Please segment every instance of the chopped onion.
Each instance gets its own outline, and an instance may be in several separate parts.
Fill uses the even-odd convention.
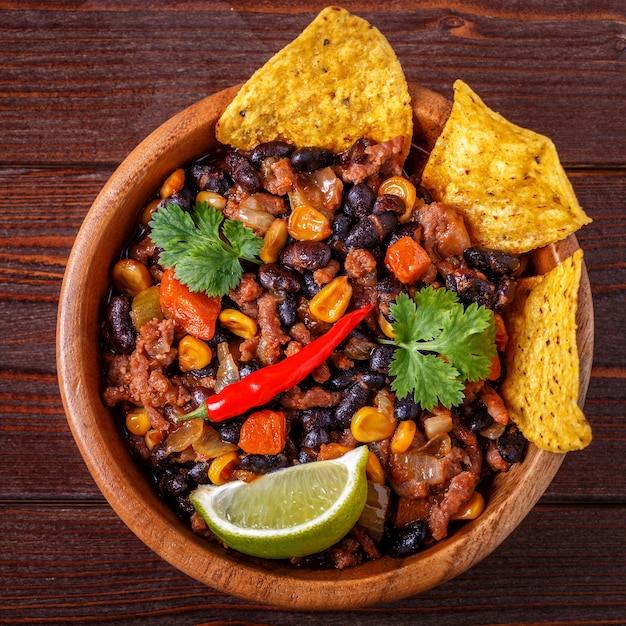
[[[484,437],[488,439],[494,440],[499,438],[503,434],[506,429],[506,425],[495,422],[488,427],[482,430],[479,434]]]
[[[240,380],[239,370],[235,361],[231,353],[227,342],[220,342],[217,347],[217,355],[219,363],[216,377],[215,392],[218,393],[228,385]]]
[[[378,544],[382,540],[384,532],[384,526],[390,499],[390,489],[385,485],[368,481],[368,493],[366,503],[358,522]]]
[[[169,434],[165,441],[165,457],[173,453],[180,452],[184,450],[191,445],[202,435],[203,429],[203,421],[199,419],[183,422],[181,426],[175,431]]]
[[[220,435],[217,430],[201,419],[193,419],[185,422],[175,431],[168,435],[165,441],[165,456],[175,453],[182,452],[191,446],[196,453],[204,457],[208,460],[216,457],[223,453],[238,449],[236,445],[222,441]]]
[[[440,433],[427,441],[424,445],[417,449],[417,452],[432,455],[441,458],[445,457],[451,450],[451,439],[448,433]]]
[[[419,452],[412,451],[402,454],[395,454],[395,459],[399,465],[403,465],[408,472],[409,476],[409,480],[421,481],[431,485],[441,484],[445,482],[444,464],[442,459],[432,455]]]
[[[437,435],[447,433],[451,431],[453,427],[452,418],[450,411],[446,411],[435,414],[431,417],[426,418],[424,421],[424,431],[427,439],[431,439]]]

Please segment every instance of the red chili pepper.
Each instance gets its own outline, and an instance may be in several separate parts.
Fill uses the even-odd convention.
[[[275,364],[260,369],[248,375],[240,381],[229,385],[220,392],[208,398],[206,402],[193,411],[179,418],[179,421],[198,418],[207,418],[213,422],[220,422],[243,414],[252,408],[264,405],[280,393],[290,389],[301,381],[323,363],[331,355],[334,350],[365,317],[373,309],[371,304],[343,316],[327,333],[303,347],[300,351]]]

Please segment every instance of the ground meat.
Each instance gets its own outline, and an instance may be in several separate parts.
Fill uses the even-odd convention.
[[[296,174],[291,167],[289,158],[284,158],[277,161],[270,162],[262,168],[263,181],[264,187],[268,192],[279,196],[283,196],[290,192],[293,188],[296,180]]]
[[[499,472],[506,472],[511,468],[511,464],[505,461],[500,454],[497,442],[489,439],[484,454],[484,459],[486,464],[492,471]]]
[[[356,160],[349,156],[343,160],[339,159],[336,169],[341,179],[345,182],[359,183],[376,174],[381,173],[392,175],[400,175],[402,171],[400,155],[404,142],[404,138],[400,136],[385,142],[366,146]]]
[[[317,407],[329,407],[336,406],[339,402],[342,396],[341,392],[331,392],[319,386],[312,387],[310,390],[302,391],[297,385],[294,388],[284,393],[281,397],[280,401],[281,405],[287,409],[294,410],[304,410]]]
[[[248,273],[244,273],[239,284],[236,288],[230,290],[229,296],[237,305],[241,306],[246,303],[252,302],[257,300],[264,290],[262,288],[258,283],[254,274]]]
[[[317,285],[322,286],[329,283],[333,279],[340,269],[340,265],[338,261],[335,260],[331,260],[328,265],[322,268],[318,269],[313,272],[313,279]]]
[[[258,300],[258,320],[260,332],[260,338],[257,353],[258,358],[263,365],[269,365],[277,362],[282,358],[283,354],[282,345],[286,344],[291,338],[283,333],[280,320],[277,311],[277,300],[275,296],[269,292],[265,292]]]
[[[376,286],[377,265],[375,257],[367,249],[351,249],[346,256],[345,263],[345,269],[348,276],[363,286]]]

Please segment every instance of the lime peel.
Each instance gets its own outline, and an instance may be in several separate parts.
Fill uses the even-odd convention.
[[[303,464],[276,471],[260,477],[251,483],[233,481],[220,486],[201,485],[190,494],[191,502],[213,533],[231,548],[249,555],[273,559],[286,559],[317,553],[333,545],[345,536],[358,520],[365,506],[368,490],[365,469],[369,453],[367,446],[360,446],[336,459]]]

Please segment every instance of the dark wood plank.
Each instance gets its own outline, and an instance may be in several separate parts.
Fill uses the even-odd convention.
[[[558,624],[620,624],[626,607],[625,579],[613,576],[623,566],[618,536],[624,513],[623,507],[536,507],[518,529],[493,554],[465,574],[426,593],[391,604],[365,610],[321,614],[278,610],[247,603],[207,588],[173,569],[139,542],[105,505],[54,506],[11,504],[0,507],[0,620],[3,624],[44,622],[85,623],[106,619],[111,624],[231,623],[268,624],[362,624],[433,625],[458,624],[462,614],[464,623],[483,624],[522,623],[545,623],[558,613]]]
[[[112,6],[101,2],[95,10],[67,11],[3,10],[0,28],[0,125],[3,129],[4,163],[118,163],[140,140],[172,114],[214,91],[245,80],[272,54],[294,38],[313,17],[316,10],[278,13],[268,20],[265,12],[210,10],[163,11],[145,10],[144,4],[136,2],[129,10],[106,10]],[[393,44],[409,79],[450,96],[454,79],[464,78],[495,108],[516,122],[552,136],[566,164],[618,165],[626,148],[626,136],[613,130],[620,127],[626,113],[626,101],[621,96],[626,80],[623,63],[626,45],[626,17],[623,5],[616,1],[592,8],[582,4],[564,20],[563,9],[568,3],[556,2],[553,13],[534,2],[528,12],[508,12],[475,4],[448,9],[431,2],[419,10],[358,11],[377,25]],[[35,23],[38,37],[22,36]]]

